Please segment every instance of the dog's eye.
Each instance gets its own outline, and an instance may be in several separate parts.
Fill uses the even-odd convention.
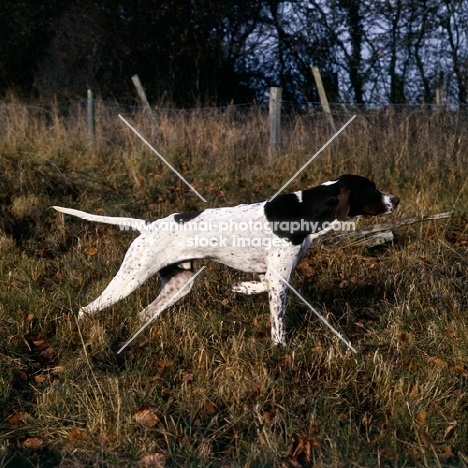
[[[370,188],[363,192],[363,197],[367,200],[378,200],[380,197],[381,196],[380,191],[376,190],[378,189],[372,189]]]

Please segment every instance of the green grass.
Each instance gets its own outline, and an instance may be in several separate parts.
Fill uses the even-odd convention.
[[[152,219],[175,212],[205,207],[173,174],[110,116],[101,120],[98,148],[86,149],[83,124],[57,114],[51,121],[30,114],[18,103],[2,110],[7,125],[0,131],[0,467],[7,466],[126,466],[223,467],[468,466],[468,232],[467,228],[468,122],[460,115],[413,110],[401,115],[390,112],[366,120],[363,115],[287,189],[292,192],[349,171],[371,177],[383,189],[399,195],[403,201],[395,214],[375,222],[453,210],[462,213],[451,219],[397,228],[394,243],[372,249],[314,244],[291,278],[294,286],[360,351],[355,356],[292,294],[287,307],[288,346],[277,350],[270,345],[268,304],[265,295],[245,296],[230,293],[230,283],[249,276],[216,264],[208,264],[189,295],[165,313],[120,355],[116,352],[140,326],[136,314],[156,297],[159,285],[154,277],[129,297],[91,319],[78,322],[75,317],[78,307],[97,297],[116,272],[134,234],[60,215],[47,207],[57,204],[90,211]],[[248,116],[214,112],[202,116],[160,115],[160,131],[151,141],[209,201],[208,206],[224,206],[260,200],[272,195],[326,140],[329,131],[321,114],[288,117],[283,149],[269,168],[265,163],[266,139],[263,114],[255,109]],[[143,118],[137,116],[131,121],[151,133]]]

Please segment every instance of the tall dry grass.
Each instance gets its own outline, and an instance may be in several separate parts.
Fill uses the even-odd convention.
[[[0,466],[291,466],[466,466],[468,462],[468,356],[468,311],[467,152],[468,117],[461,112],[407,108],[357,112],[358,118],[287,190],[298,190],[350,171],[371,177],[383,189],[400,195],[402,202],[393,219],[456,209],[462,214],[449,220],[395,229],[395,243],[373,249],[354,247],[315,245],[293,275],[292,282],[360,352],[352,356],[294,295],[288,301],[288,344],[285,350],[270,347],[267,299],[263,295],[246,297],[231,293],[228,285],[246,275],[210,263],[190,294],[141,335],[121,356],[115,352],[140,326],[135,314],[155,298],[159,285],[153,278],[132,295],[89,321],[76,322],[76,308],[97,296],[115,274],[133,236],[109,227],[61,217],[47,208],[51,205],[71,206],[89,211],[153,219],[174,212],[206,207],[116,116],[121,112],[208,200],[207,206],[223,206],[260,200],[272,195],[332,135],[320,111],[283,115],[282,147],[270,165],[266,161],[268,141],[266,111],[263,107],[185,110],[156,108],[157,130],[139,110],[102,102],[97,105],[97,146],[87,147],[85,108],[80,103],[27,105],[11,98],[0,105],[0,329]],[[335,116],[339,126],[357,111],[343,108]]]

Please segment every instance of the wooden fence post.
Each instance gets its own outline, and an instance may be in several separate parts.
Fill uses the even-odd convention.
[[[323,85],[320,71],[318,67],[314,66],[313,65],[312,70],[318,91],[322,107],[325,113],[331,127],[336,134],[336,127],[330,109],[329,105]]]
[[[270,87],[269,112],[270,135],[269,156],[269,162],[271,162],[273,155],[280,146],[280,140],[281,136],[280,132],[281,128],[281,108],[282,92],[282,88],[276,87]]]
[[[147,99],[145,91],[137,74],[136,74],[131,77],[131,78],[134,85],[137,91],[139,97],[144,107],[147,111],[151,120],[155,130],[158,128],[156,120]]]
[[[88,89],[87,92],[87,117],[88,137],[89,147],[95,147],[95,112],[93,95],[92,90]]]

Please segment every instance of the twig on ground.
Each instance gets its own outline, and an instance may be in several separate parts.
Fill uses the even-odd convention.
[[[360,229],[356,231],[352,231],[323,239],[322,243],[326,245],[334,243],[343,240],[355,237],[357,237],[347,244],[347,246],[365,245],[370,246],[379,245],[393,240],[393,234],[392,229],[424,221],[446,219],[458,214],[457,212],[447,212],[435,214],[420,216],[400,220],[390,223],[386,223],[378,224]]]

